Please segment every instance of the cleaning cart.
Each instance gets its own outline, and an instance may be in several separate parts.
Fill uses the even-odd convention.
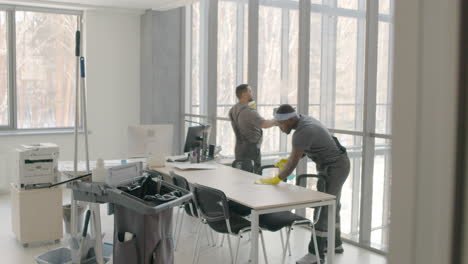
[[[172,208],[180,205],[192,199],[192,193],[168,183],[158,178],[154,178],[142,171],[142,162],[137,162],[110,168],[105,183],[100,183],[77,181],[68,182],[67,187],[71,189],[75,200],[88,202],[91,208],[103,203],[109,203],[113,209],[114,219],[113,254],[113,263],[166,264],[174,263],[174,255],[172,229]],[[70,249],[63,249],[56,252],[65,258],[57,262],[39,262],[38,256],[38,263],[75,263],[77,258],[84,263],[106,263],[108,250],[102,248],[102,239],[99,218],[91,218],[90,222],[94,234],[88,237],[84,232],[82,240],[86,240],[84,252],[80,242],[71,243]],[[93,257],[93,262],[86,261]],[[72,251],[67,253],[66,250]]]

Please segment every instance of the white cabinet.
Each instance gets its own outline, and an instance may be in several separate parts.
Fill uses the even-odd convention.
[[[62,188],[50,188],[26,190],[19,189],[13,182],[10,186],[11,192],[11,207],[12,227],[13,231],[20,243],[26,244],[33,242],[60,240],[63,236],[62,211]]]

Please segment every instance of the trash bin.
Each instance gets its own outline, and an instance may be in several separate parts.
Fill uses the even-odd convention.
[[[70,234],[71,230],[71,205],[69,204],[65,204],[67,205],[63,205],[63,219],[65,228],[65,232],[66,234]],[[77,231],[81,230],[83,223],[84,214],[85,210],[84,206],[78,204],[77,217],[78,227]]]
[[[119,204],[115,204],[114,219],[114,243],[113,258],[114,264],[138,263],[145,264],[170,264],[174,263],[174,255],[172,225],[172,208],[180,204],[181,198],[185,201],[185,197],[192,197],[187,191],[183,192],[175,186],[160,180],[155,180],[149,177],[146,177],[129,185],[118,187],[123,193],[133,199],[139,200],[142,205],[148,206],[157,209],[153,212],[144,213],[136,211],[134,207]]]

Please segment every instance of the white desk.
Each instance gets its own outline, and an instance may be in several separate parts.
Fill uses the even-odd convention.
[[[222,190],[228,198],[241,204],[252,208],[251,217],[252,242],[251,246],[252,262],[258,264],[258,247],[259,215],[269,213],[320,206],[328,206],[328,243],[327,264],[334,264],[335,226],[335,196],[315,191],[298,186],[289,184],[282,182],[277,185],[257,185],[253,182],[261,176],[218,164],[218,168],[214,170],[179,170],[172,167],[170,163],[166,163],[166,167],[152,169],[163,174],[168,175],[172,171],[179,175],[184,177],[191,183],[195,183]]]

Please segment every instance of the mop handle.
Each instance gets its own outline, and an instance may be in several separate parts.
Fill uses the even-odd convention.
[[[81,78],[85,78],[85,60],[83,56],[81,56],[80,59],[80,64]]]
[[[76,31],[75,40],[75,56],[78,57],[80,56],[80,31],[78,31],[80,30]]]

